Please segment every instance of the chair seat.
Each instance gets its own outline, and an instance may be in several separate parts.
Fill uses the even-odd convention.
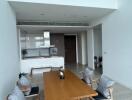
[[[92,97],[96,100],[107,99],[109,98],[104,97],[100,92],[96,91],[98,94],[98,96]]]
[[[32,86],[31,91],[29,95],[26,95],[26,97],[28,97],[35,96],[39,94],[39,87],[37,86],[38,87],[33,87]]]

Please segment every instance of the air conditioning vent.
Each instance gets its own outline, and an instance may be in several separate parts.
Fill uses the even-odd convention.
[[[66,22],[62,23],[64,22],[17,22],[17,25],[54,25],[59,26],[63,25],[64,26],[89,26],[89,24],[87,23],[76,23]]]

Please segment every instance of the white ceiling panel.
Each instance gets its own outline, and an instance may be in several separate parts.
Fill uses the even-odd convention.
[[[39,21],[56,22],[79,22],[88,23],[92,21],[102,17],[112,12],[115,9],[98,8],[88,7],[72,6],[59,5],[51,4],[41,4],[37,3],[21,2],[10,2],[11,6],[12,6],[16,13],[16,17],[18,21]]]

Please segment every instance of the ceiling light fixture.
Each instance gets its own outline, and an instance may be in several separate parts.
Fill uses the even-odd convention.
[[[40,15],[42,16],[46,14],[42,13]]]
[[[85,17],[89,17],[87,16],[82,16]]]

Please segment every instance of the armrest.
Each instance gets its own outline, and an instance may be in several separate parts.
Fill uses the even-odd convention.
[[[108,87],[109,92],[110,94],[111,100],[113,100],[113,87]]]

